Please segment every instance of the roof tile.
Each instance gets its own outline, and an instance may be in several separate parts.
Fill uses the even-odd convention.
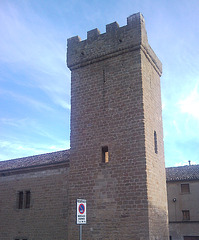
[[[166,177],[167,181],[173,181],[190,180],[195,180],[199,179],[199,165],[185,165],[187,166],[173,167],[166,168]]]
[[[30,167],[47,165],[51,164],[65,162],[63,161],[69,162],[69,158],[70,152],[69,150],[62,150],[64,151],[59,151],[50,153],[37,155],[26,157],[20,158],[4,161],[0,161],[0,171],[5,171],[9,170],[20,169]]]

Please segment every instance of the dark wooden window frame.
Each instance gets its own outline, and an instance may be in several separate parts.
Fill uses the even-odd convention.
[[[182,210],[182,215],[183,221],[189,221],[190,219],[190,211],[188,210]]]
[[[186,193],[190,193],[190,187],[189,183],[185,183],[181,184],[181,192],[182,194]]]
[[[18,191],[17,203],[17,207],[18,209],[22,209],[26,208],[26,209],[30,208],[31,198],[31,194],[30,190],[25,190],[27,191]]]

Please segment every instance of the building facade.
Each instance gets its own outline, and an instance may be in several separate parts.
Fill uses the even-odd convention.
[[[68,196],[67,191],[68,187],[69,151],[61,151],[52,153],[18,159],[2,162],[0,162],[0,239],[5,240],[49,240],[54,239],[58,240],[67,239],[68,209]]]
[[[67,64],[71,71],[71,139],[70,158],[69,151],[63,151],[49,155],[34,156],[27,159],[27,166],[20,160],[4,163],[1,168],[2,207],[1,221],[6,218],[0,236],[6,240],[11,238],[32,240],[41,239],[65,239],[72,240],[78,239],[79,229],[76,223],[76,199],[87,199],[87,223],[84,227],[83,234],[83,239],[104,240],[164,240],[168,239],[168,218],[165,173],[161,101],[160,78],[163,69],[161,63],[149,45],[143,16],[139,13],[127,17],[127,25],[120,28],[117,22],[106,25],[106,33],[102,34],[96,29],[89,31],[86,40],[82,41],[78,36],[68,39]],[[8,232],[8,223],[11,223],[14,230]]]
[[[167,184],[168,204],[169,220],[170,240],[199,240],[199,165],[187,165],[189,166],[175,167],[167,168]]]

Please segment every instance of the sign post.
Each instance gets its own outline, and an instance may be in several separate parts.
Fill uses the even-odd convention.
[[[86,224],[86,200],[84,199],[77,199],[77,222],[76,222],[79,226],[80,224],[79,233],[79,239],[82,240],[82,224]]]
[[[78,226],[80,227],[79,230],[79,240],[82,240],[82,225]]]

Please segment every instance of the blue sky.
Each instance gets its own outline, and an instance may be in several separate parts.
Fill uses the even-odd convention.
[[[126,18],[133,13],[140,12],[144,15],[149,42],[163,64],[163,74],[161,78],[164,134],[166,166],[175,166],[187,164],[189,159],[194,164],[199,164],[199,48],[198,44],[199,34],[199,0],[193,0],[119,0],[56,0],[43,1],[39,0],[0,0],[0,160],[4,160],[66,149],[70,147],[70,72],[66,66],[66,39],[79,34],[82,40],[86,38],[87,31],[97,27],[101,33],[105,32],[105,25],[112,22],[117,21],[120,26],[126,25]]]

